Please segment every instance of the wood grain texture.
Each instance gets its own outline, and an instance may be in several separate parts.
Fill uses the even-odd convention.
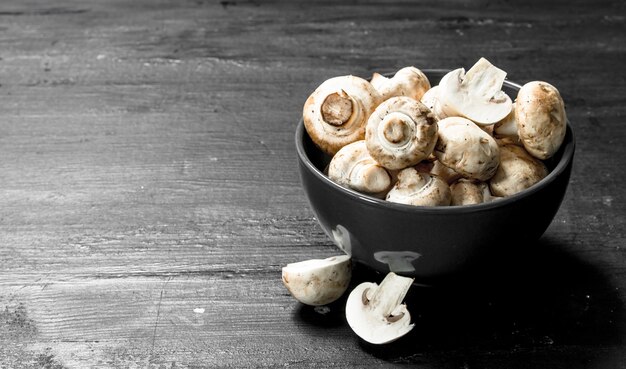
[[[357,367],[414,365],[425,368],[625,368],[626,234],[626,124],[626,25],[626,5],[619,1],[531,1],[523,2],[442,0],[431,4],[405,1],[352,1],[348,2],[168,0],[110,1],[4,1],[0,10],[0,368],[86,368]],[[515,263],[445,288],[413,290],[408,300],[417,329],[395,344],[377,348],[360,341],[346,324],[340,300],[326,312],[298,305],[280,283],[280,267],[290,262],[333,255],[338,252],[317,224],[298,181],[293,135],[305,98],[324,79],[343,74],[369,75],[412,65],[421,68],[467,68],[482,55],[506,71],[514,81],[546,80],[560,88],[578,144],[571,183],[561,209],[543,238]],[[357,268],[353,283],[377,277]]]

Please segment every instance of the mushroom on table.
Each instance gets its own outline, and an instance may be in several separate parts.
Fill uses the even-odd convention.
[[[394,341],[410,332],[415,325],[410,323],[411,317],[406,305],[402,303],[413,282],[413,278],[403,277],[390,271],[379,285],[371,282],[364,282],[355,287],[348,297],[345,310],[347,322],[354,332],[365,341],[375,344],[384,344]]]
[[[341,255],[323,259],[313,259],[289,264],[282,268],[282,281],[293,297],[302,303],[308,305],[316,306],[329,304],[341,297],[348,287],[351,277],[352,266],[350,256],[346,255]]]

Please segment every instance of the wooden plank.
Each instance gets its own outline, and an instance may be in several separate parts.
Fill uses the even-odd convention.
[[[345,367],[415,365],[427,368],[624,367],[626,266],[624,166],[626,95],[624,6],[618,1],[532,1],[514,6],[505,2],[444,0],[431,4],[396,1],[315,2],[267,1],[85,1],[6,1],[0,4],[0,270],[0,367],[80,368]],[[293,137],[305,98],[325,78],[348,73],[366,77],[375,71],[390,72],[410,64],[422,68],[467,68],[482,55],[509,72],[510,79],[523,82],[539,78],[554,83],[563,94],[577,141],[577,153],[570,187],[558,214],[542,240],[517,262],[443,289],[415,289],[407,300],[418,327],[406,338],[390,346],[374,347],[359,340],[346,325],[340,300],[327,311],[300,306],[280,283],[280,266],[293,261],[332,255],[339,252],[319,227],[299,185]],[[380,277],[359,269],[352,283]]]

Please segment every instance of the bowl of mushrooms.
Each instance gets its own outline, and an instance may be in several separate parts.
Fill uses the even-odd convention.
[[[567,121],[563,99],[556,88],[547,82],[537,81],[519,84],[506,80],[506,73],[482,58],[468,69],[442,70],[405,67],[392,74],[375,74],[369,79],[350,75],[331,78],[323,82],[313,91],[304,104],[303,117],[296,129],[296,145],[301,182],[311,207],[321,227],[331,240],[353,260],[382,273],[392,272],[424,282],[451,276],[477,265],[501,262],[494,255],[534,243],[542,236],[556,215],[567,189],[575,150],[574,135]]]

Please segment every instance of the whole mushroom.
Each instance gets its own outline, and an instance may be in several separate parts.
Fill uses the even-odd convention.
[[[392,189],[387,193],[386,200],[392,202],[417,206],[446,206],[450,205],[451,197],[450,189],[447,183],[438,177],[425,173],[421,173],[412,167],[401,170],[398,174],[398,180]]]
[[[364,140],[360,140],[345,146],[338,151],[333,157],[328,167],[328,175],[331,180],[343,186],[377,197],[383,197],[389,189],[392,183],[390,173],[375,160],[371,156],[368,151]]]
[[[532,156],[523,147],[510,143],[505,143],[500,146],[500,164],[495,174],[489,181],[489,186],[492,194],[496,196],[504,197],[513,195],[526,189],[537,183],[542,179],[547,176],[548,170],[543,162]]]
[[[438,95],[443,113],[447,116],[459,116],[467,118],[480,125],[494,124],[509,114],[512,108],[512,102],[509,96],[501,89],[507,73],[494,66],[486,58],[482,58],[466,72],[462,67],[446,74],[440,81]]]
[[[494,130],[497,137],[511,137],[519,140],[526,150],[533,156],[542,160],[549,158],[560,148],[565,136],[567,120],[564,102],[558,90],[551,84],[541,81],[527,82],[519,91],[514,106],[513,113],[506,117],[502,121],[497,123]]]
[[[439,160],[434,160],[432,167],[429,172],[429,173],[438,177],[445,181],[449,185],[453,183],[464,176],[461,175],[453,169],[446,166],[442,164]]]
[[[408,97],[392,97],[379,105],[372,114],[367,122],[365,139],[368,151],[373,158],[387,169],[402,169],[418,163],[429,156],[432,152],[437,140],[437,120],[427,107],[418,101]]]
[[[302,303],[307,305],[316,306],[325,305],[337,300],[347,290],[351,277],[352,266],[350,256],[346,255],[342,255],[323,259],[314,259],[288,264],[282,268],[282,279],[283,283],[293,297]]]
[[[478,204],[492,201],[494,198],[491,194],[488,183],[484,182],[479,182],[462,178],[450,185],[451,195],[451,205],[456,206]]]
[[[460,117],[449,117],[439,121],[438,141],[435,147],[434,154],[441,163],[446,166],[465,177],[475,179],[481,181],[486,181],[494,175],[498,167],[500,158],[498,145],[494,138],[480,128],[470,120]]]
[[[350,143],[363,139],[365,135],[365,126],[370,115],[383,99],[368,80],[350,75],[331,78],[322,83],[307,99],[303,108],[303,120],[306,131],[314,143],[323,151],[332,156],[342,147]]]
[[[410,66],[398,70],[393,77],[388,78],[378,73],[374,73],[371,79],[371,83],[379,92],[384,100],[398,96],[406,96],[419,101],[426,91],[430,89],[430,83],[427,77],[422,71],[415,67]]]

